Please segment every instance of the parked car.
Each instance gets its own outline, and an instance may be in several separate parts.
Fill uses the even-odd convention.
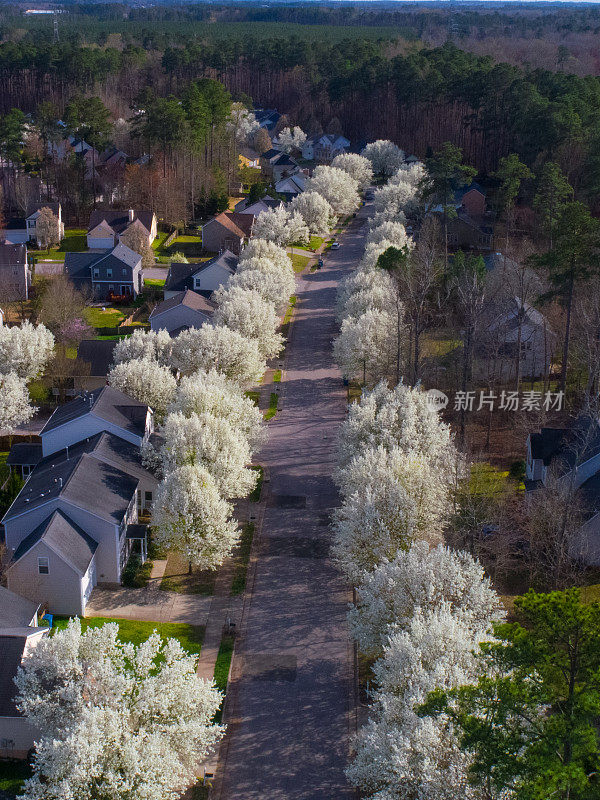
[[[336,241],[334,241],[331,245],[331,249],[333,250],[341,248],[340,247],[340,243]]]

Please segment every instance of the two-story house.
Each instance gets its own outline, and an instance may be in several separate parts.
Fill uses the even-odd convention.
[[[64,223],[62,217],[62,208],[59,202],[46,201],[44,202],[32,203],[28,208],[26,216],[21,218],[16,218],[9,220],[2,233],[5,242],[11,244],[19,244],[33,242],[37,247],[41,247],[41,242],[38,236],[37,223],[41,210],[47,207],[53,213],[57,220],[59,241],[64,238]]]
[[[191,290],[185,290],[161,302],[154,308],[149,317],[150,324],[152,331],[165,330],[173,337],[185,330],[192,328],[199,328],[205,323],[210,321],[216,307],[208,298]]]
[[[329,163],[338,155],[346,153],[350,145],[350,141],[341,135],[329,134],[323,134],[318,136],[307,138],[302,147],[302,157],[307,160],[312,160],[323,163]]]
[[[8,588],[31,600],[46,604],[54,613],[83,614],[93,588],[97,583],[114,584],[119,582],[134,541],[139,544],[143,559],[146,553],[146,528],[138,524],[138,513],[151,507],[157,481],[141,464],[140,447],[153,431],[153,415],[148,407],[108,386],[93,395],[78,398],[58,409],[41,432],[42,457],[29,476],[23,488],[3,518],[6,546],[11,559],[6,572]]]
[[[0,296],[3,302],[25,301],[29,299],[29,293],[31,285],[31,273],[28,267],[27,258],[27,244],[16,244],[0,243]]]
[[[208,297],[221,286],[225,284],[236,271],[239,259],[236,255],[229,250],[225,250],[217,256],[205,262],[188,264],[177,262],[171,263],[164,286],[164,299],[167,300],[176,295],[189,289]]]
[[[235,212],[222,212],[216,216],[202,227],[202,244],[205,251],[219,253],[228,250],[238,256],[245,243],[251,236],[255,215]]]
[[[157,235],[157,222],[156,215],[150,211],[141,211],[130,209],[125,211],[101,210],[95,210],[91,213],[87,235],[87,244],[90,249],[99,249],[103,250],[113,248],[132,227],[138,228],[147,239],[150,246]]]
[[[64,269],[66,274],[77,288],[90,291],[96,299],[109,300],[115,296],[135,298],[143,289],[142,256],[120,243],[110,249],[99,253],[67,253],[65,257]]]

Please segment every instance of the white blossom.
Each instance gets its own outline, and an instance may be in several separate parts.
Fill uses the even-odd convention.
[[[195,659],[185,653],[178,642],[172,639],[164,641],[156,633],[137,647],[119,641],[117,624],[90,628],[82,634],[79,619],[69,621],[68,628],[43,639],[25,660],[16,677],[19,709],[39,732],[33,766],[33,777],[26,782],[22,796],[26,800],[92,800],[99,797],[124,800],[134,797],[146,800],[174,800],[195,782],[199,763],[211,753],[224,733],[224,727],[211,723],[221,701],[221,694],[210,684],[197,677]]]
[[[383,560],[359,587],[357,604],[349,614],[350,629],[362,652],[372,655],[379,655],[391,634],[400,629],[406,629],[417,609],[432,610],[446,602],[454,615],[472,631],[485,630],[494,622],[502,618],[500,601],[480,563],[465,551],[453,551],[441,544],[433,548],[425,541],[416,541],[407,550],[400,550],[392,560]]]
[[[459,739],[446,716],[419,718],[414,707],[423,702],[429,692],[436,688],[448,690],[477,678],[477,664],[474,653],[480,643],[490,637],[482,630],[474,632],[453,615],[449,605],[443,602],[434,609],[417,608],[406,628],[392,635],[381,660],[373,667],[378,687],[373,718],[361,729],[356,741],[356,755],[347,772],[350,782],[361,790],[361,795],[377,800],[470,800],[483,799],[478,789],[470,785],[468,771],[469,761],[460,748]]]
[[[297,212],[303,219],[311,234],[319,236],[326,236],[333,226],[335,219],[335,215],[331,206],[327,200],[319,193],[315,191],[305,191],[298,194],[290,201],[289,206],[292,212]]]
[[[403,181],[408,183],[418,190],[427,173],[425,166],[422,162],[404,163],[392,177],[392,181]]]
[[[291,129],[288,126],[283,128],[277,137],[276,142],[274,142],[280,150],[286,153],[289,153],[296,149],[302,149],[302,147],[306,141],[307,137],[300,127],[296,126]]]
[[[137,329],[132,335],[117,342],[113,352],[113,363],[117,364],[136,359],[154,359],[159,363],[166,366],[171,364],[173,341],[168,332],[164,329],[157,331]]]
[[[347,417],[339,429],[339,463],[342,468],[357,454],[368,448],[382,446],[388,449],[399,447],[407,452],[414,452],[426,458],[434,472],[449,486],[454,483],[459,465],[458,456],[452,437],[450,428],[429,405],[426,394],[418,388],[413,388],[400,384],[391,390],[382,382],[371,391],[364,391],[359,402],[351,405]]]
[[[404,225],[398,222],[389,221],[383,223],[377,227],[372,229],[367,236],[366,243],[379,245],[383,242],[394,242],[394,246],[399,249],[409,246],[411,242],[406,232]]]
[[[232,515],[232,505],[221,497],[216,482],[205,468],[193,465],[183,465],[169,472],[158,486],[152,512],[152,524],[157,544],[169,550],[175,550],[191,563],[202,569],[215,569],[222,564],[239,540],[239,531]]]
[[[337,478],[345,499],[334,515],[334,550],[340,566],[349,579],[357,585],[372,570],[385,559],[393,559],[400,550],[419,538],[436,543],[440,541],[442,527],[450,508],[448,486],[433,473],[427,460],[417,453],[408,453],[396,448],[388,451],[380,447],[367,450],[356,456]]]
[[[389,140],[379,140],[370,143],[364,148],[361,154],[370,161],[375,175],[380,175],[387,178],[397,171],[404,162],[405,158],[404,152]]]
[[[28,421],[37,409],[30,405],[30,398],[26,382],[14,372],[0,375],[0,430],[12,432],[20,425]]]
[[[161,449],[163,475],[179,467],[187,465],[201,466],[212,476],[220,493],[227,499],[245,497],[251,492],[256,483],[257,472],[248,468],[252,457],[251,450],[247,440],[223,417],[217,417],[205,412],[201,414],[192,414],[186,418],[180,411],[167,416],[161,432],[164,444]]]
[[[334,341],[334,359],[346,377],[359,379],[363,385],[373,385],[390,373],[396,361],[398,348],[398,335],[397,322],[389,312],[370,307],[358,317],[348,317],[342,322],[340,334]]]
[[[266,363],[255,340],[246,338],[236,331],[224,326],[205,323],[199,328],[192,328],[182,332],[172,341],[172,364],[184,374],[191,374],[199,370],[209,371],[214,369],[243,386],[253,384],[260,380],[266,368]]]
[[[283,337],[277,331],[279,320],[274,306],[268,302],[257,292],[234,287],[216,292],[215,297],[219,305],[213,317],[213,324],[228,326],[247,338],[256,340],[259,350],[264,357],[269,358],[279,353],[283,345]]]
[[[418,205],[418,188],[403,180],[391,181],[375,190],[373,197],[373,203],[376,213],[386,212],[398,216],[413,213]]]
[[[371,308],[392,314],[396,309],[396,291],[391,277],[385,270],[377,269],[367,271],[359,269],[346,278],[340,285],[338,290],[337,313],[337,321],[341,324],[346,317],[358,317]]]
[[[288,306],[290,297],[295,289],[295,282],[293,274],[283,273],[277,269],[240,269],[230,279],[227,286],[228,290],[236,287],[245,290],[249,290],[257,292],[268,302],[281,312]]]
[[[287,269],[291,269],[291,261],[284,248],[279,246],[273,242],[263,239],[257,237],[253,237],[242,250],[239,261],[238,269],[243,268],[244,263],[250,259],[255,258],[263,258],[268,259],[283,270]]]
[[[0,374],[15,373],[21,378],[27,381],[31,381],[42,373],[53,352],[54,346],[54,335],[42,324],[35,326],[28,321],[24,321],[21,326],[0,326]]]
[[[364,156],[352,153],[344,153],[336,156],[331,163],[332,167],[344,170],[356,180],[361,191],[367,188],[373,180],[373,169],[370,160]]]
[[[260,127],[253,111],[249,110],[240,102],[231,103],[230,118],[227,126],[233,131],[236,141],[243,144],[247,143],[253,139],[254,135]]]
[[[294,242],[303,243],[308,243],[309,237],[309,231],[301,215],[295,212],[291,213],[284,205],[262,211],[256,218],[253,227],[253,236],[272,242],[278,245],[286,245]]]
[[[158,421],[163,418],[167,408],[174,398],[176,390],[176,379],[168,368],[149,358],[142,358],[123,362],[113,367],[107,377],[108,384],[141,402],[148,404],[153,410]]]
[[[225,418],[233,428],[239,431],[249,443],[253,450],[259,447],[264,441],[265,431],[262,414],[252,401],[241,393],[238,384],[215,370],[209,372],[199,371],[190,376],[181,378],[174,401],[169,409],[169,413],[180,412],[187,416],[206,413]]]
[[[306,183],[305,190],[309,192],[317,192],[326,199],[337,216],[344,217],[353,213],[359,207],[358,182],[342,169],[326,166],[318,166]]]

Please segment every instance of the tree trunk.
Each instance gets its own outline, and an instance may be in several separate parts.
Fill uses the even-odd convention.
[[[569,289],[567,297],[567,315],[565,327],[565,333],[563,347],[563,356],[561,368],[561,378],[560,385],[561,391],[565,393],[566,397],[566,385],[568,366],[569,347],[570,339],[571,319],[573,299],[574,289],[574,279],[573,272],[572,270],[569,285]]]

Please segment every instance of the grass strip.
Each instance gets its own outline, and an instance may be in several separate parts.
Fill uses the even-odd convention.
[[[225,693],[227,688],[227,682],[233,653],[234,643],[233,637],[229,635],[223,635],[215,664],[214,677],[214,681],[217,688],[221,691]],[[214,722],[220,723],[222,718],[223,702],[215,715]]]
[[[269,407],[264,416],[265,421],[272,419],[276,415],[278,408],[278,404],[279,394],[272,392],[270,396]]]
[[[248,522],[243,526],[240,542],[238,559],[230,591],[230,596],[236,596],[242,594],[245,590],[247,571],[250,558],[251,549],[255,526],[253,522]]]
[[[255,487],[249,496],[249,500],[252,502],[259,502],[261,494],[264,476],[264,471],[262,466],[258,465],[255,465],[250,468],[258,472],[258,479]]]

